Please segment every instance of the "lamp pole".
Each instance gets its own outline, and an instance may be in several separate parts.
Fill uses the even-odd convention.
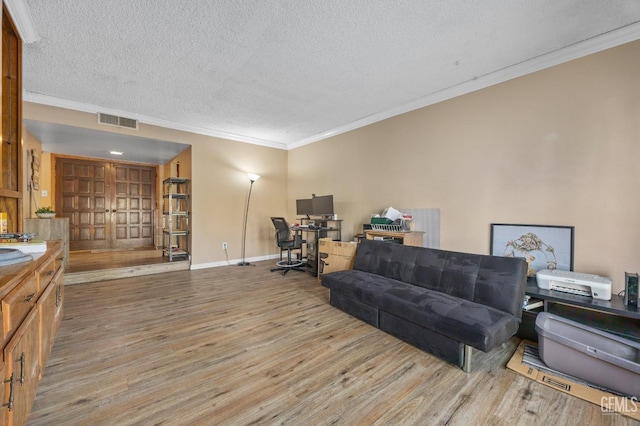
[[[250,187],[248,195],[245,213],[243,226],[242,243],[241,254],[242,260],[236,266],[247,266],[251,265],[250,263],[245,261],[246,234],[249,206],[252,188],[254,182],[258,180],[260,176],[252,173],[247,173],[250,180]]]

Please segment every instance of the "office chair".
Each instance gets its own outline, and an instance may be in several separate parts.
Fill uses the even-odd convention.
[[[301,250],[304,242],[301,238],[300,234],[296,233],[292,238],[291,230],[287,221],[282,217],[271,217],[271,220],[276,230],[275,235],[276,242],[281,252],[281,260],[276,262],[277,268],[271,269],[271,272],[278,271],[283,271],[283,275],[284,275],[291,270],[295,270],[305,272],[305,264],[301,259],[292,260],[292,250]],[[287,259],[282,261],[282,251],[287,250]]]

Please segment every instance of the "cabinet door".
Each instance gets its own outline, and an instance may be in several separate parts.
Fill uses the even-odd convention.
[[[6,420],[8,424],[17,425],[25,425],[36,394],[38,382],[38,351],[39,347],[38,340],[38,310],[33,308],[4,349],[5,365],[5,379],[9,380],[13,374],[13,404],[9,407]]]
[[[0,426],[7,424],[8,406],[10,402],[9,399],[11,395],[13,383],[10,383],[10,380],[5,379],[6,368],[4,363],[0,363],[0,377],[4,382],[2,386],[0,386]]]
[[[53,341],[60,324],[62,317],[63,285],[63,277],[62,270],[59,270],[46,288],[38,301],[39,327],[39,340],[40,344],[39,357],[40,373],[39,377],[42,377],[53,345]]]

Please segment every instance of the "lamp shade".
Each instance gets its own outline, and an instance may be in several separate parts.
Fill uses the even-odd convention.
[[[260,177],[261,176],[253,173],[247,173],[248,176],[251,182],[253,182],[257,181]]]

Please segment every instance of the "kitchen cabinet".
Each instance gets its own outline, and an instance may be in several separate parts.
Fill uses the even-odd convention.
[[[39,381],[43,375],[55,336],[62,320],[64,295],[64,255],[61,241],[47,241],[47,251],[39,255],[34,253],[34,260],[0,267],[0,322],[3,359],[0,365],[0,377],[4,378],[4,386],[0,386],[0,395],[2,403],[0,409],[0,425],[25,425],[35,398]]]

